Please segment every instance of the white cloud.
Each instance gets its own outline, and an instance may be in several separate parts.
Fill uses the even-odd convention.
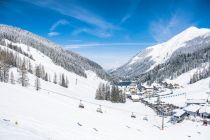
[[[75,1],[69,1],[68,3],[62,4],[58,1],[54,0],[38,0],[34,1],[28,0],[24,0],[31,3],[35,5],[51,9],[56,11],[63,15],[75,18],[75,19],[79,20],[84,23],[87,24],[91,25],[92,27],[87,30],[84,30],[82,31],[90,34],[93,35],[100,37],[107,37],[111,36],[111,30],[118,30],[119,28],[108,22],[104,20],[98,16],[94,13],[82,7],[82,6],[78,4],[77,5]],[[98,31],[99,32],[94,32],[94,31]]]
[[[87,33],[97,37],[103,38],[107,38],[111,36],[111,33],[105,30],[92,29],[86,28],[80,28],[82,29],[77,29],[72,32],[72,35],[78,35],[82,33]]]
[[[57,32],[56,32],[49,32],[48,35],[50,37],[57,36],[61,34]]]
[[[59,20],[52,25],[50,29],[50,31],[54,31],[57,27],[61,25],[65,25],[69,24],[69,21],[68,21],[64,19],[61,19]]]
[[[158,19],[154,21],[150,24],[150,32],[154,39],[158,42],[163,42],[169,39],[175,35],[182,31],[190,26],[194,26],[196,24],[192,22],[190,16],[186,17],[179,13],[181,12],[176,12],[176,13],[172,15],[169,19]]]
[[[121,22],[121,24],[125,22],[130,18],[131,18],[134,13],[138,7],[138,6],[140,2],[140,0],[134,0],[129,2],[131,2],[131,3],[128,7],[128,9],[126,13],[123,18],[122,17],[120,24]]]
[[[59,32],[55,32],[55,31],[58,26],[70,24],[69,23],[68,21],[64,19],[61,19],[57,21],[50,27],[49,31],[50,29],[50,31],[48,34],[49,37],[57,36],[61,34]]]

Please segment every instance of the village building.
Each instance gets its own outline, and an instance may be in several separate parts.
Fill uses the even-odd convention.
[[[165,88],[169,85],[167,84],[169,83],[161,81],[160,84],[162,86]]]
[[[199,113],[200,117],[205,118],[209,118],[210,120],[210,105],[206,105],[204,106],[199,109]]]
[[[184,111],[188,112],[186,113],[188,114],[195,117],[199,114],[199,109],[202,107],[200,105],[192,104],[187,106],[184,108]]]
[[[171,118],[171,121],[175,123],[178,123],[184,120],[184,119],[187,115],[186,111],[185,111],[182,109],[175,109],[173,112],[173,114]]]
[[[164,81],[165,82],[160,82],[160,85],[164,87],[164,88],[175,89],[181,88],[182,87],[178,84],[176,83],[172,84],[174,83],[168,83]]]
[[[139,102],[140,101],[140,97],[137,95],[131,95],[131,98],[133,102]]]
[[[187,99],[186,103],[187,105],[187,106],[192,104],[199,105],[205,105],[206,103],[206,99]]]
[[[177,89],[180,88],[182,87],[180,85],[175,83],[173,86],[175,86],[173,87]]]
[[[137,82],[133,81],[122,81],[117,84],[117,85],[120,91],[121,89],[122,93],[125,93],[126,95],[130,95],[128,94],[132,95],[136,95],[138,90],[137,86]]]
[[[152,87],[145,86],[141,86],[141,89],[139,89],[140,91],[141,96],[147,97],[151,97],[152,96],[154,92],[154,88]]]

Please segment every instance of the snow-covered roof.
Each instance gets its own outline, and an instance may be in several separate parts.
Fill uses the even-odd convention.
[[[134,82],[133,82],[129,85],[131,86],[135,86],[138,85]]]
[[[196,105],[192,104],[193,105],[190,105],[184,108],[185,111],[192,112],[196,112],[202,107],[200,105]]]
[[[207,106],[202,106],[204,107],[200,108],[199,113],[210,113],[210,105],[205,105]]]
[[[176,109],[174,110],[175,114],[173,116],[179,117],[183,115],[185,113],[187,113],[182,109]]]
[[[187,99],[186,103],[189,104],[205,104],[206,102],[206,100],[204,99]]]
[[[154,83],[150,86],[153,87],[155,86],[156,87],[163,87],[161,85],[157,83]]]
[[[133,99],[137,99],[138,101],[139,97],[138,95],[132,95],[131,98]]]

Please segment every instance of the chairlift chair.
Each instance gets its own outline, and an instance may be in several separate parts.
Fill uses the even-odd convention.
[[[84,104],[83,106],[81,99],[80,101],[79,108],[84,108]]]
[[[99,105],[99,108],[97,108],[96,112],[103,113],[102,108],[101,110],[101,105]]]
[[[136,117],[132,111],[131,118],[136,118]]]
[[[144,115],[143,120],[148,121],[148,119],[146,115],[145,117]]]

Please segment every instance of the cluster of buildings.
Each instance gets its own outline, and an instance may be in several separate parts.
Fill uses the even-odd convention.
[[[139,96],[146,98],[151,97],[158,96],[158,93],[163,92],[164,92],[166,88],[171,89],[175,89],[180,88],[182,87],[178,84],[174,84],[165,82],[161,82],[160,84],[154,84],[150,86],[145,86],[141,85],[141,83],[134,81],[120,81],[117,85],[119,89],[122,93],[126,94],[126,96],[134,101],[139,101]]]
[[[160,81],[160,86],[165,87],[163,88],[174,89],[182,88],[183,87],[176,83],[172,84],[174,83],[169,83],[165,81],[161,82]]]
[[[120,81],[117,85],[119,89],[123,92],[127,93],[127,92],[132,94],[136,94],[137,92],[137,82],[135,81]]]
[[[145,98],[156,97],[160,97],[161,93],[161,92],[165,92],[166,89],[176,89],[181,88],[183,87],[178,84],[174,84],[165,82],[162,82],[158,84],[154,84],[151,86],[143,86],[139,83],[135,81],[120,81],[117,85],[119,89],[122,93],[126,94],[127,98],[129,98],[135,102],[136,102],[140,101],[146,105],[150,106],[153,109],[158,113],[159,111],[159,113],[163,112],[171,116],[171,121],[176,123],[180,122],[186,118],[200,118],[204,123],[205,124],[210,124],[210,104],[205,100],[207,99],[190,99],[186,100],[186,106],[182,108],[177,107],[172,105],[173,104],[166,104],[158,102],[152,104],[143,99]],[[170,93],[168,94],[172,94],[174,93]]]
[[[135,81],[120,81],[117,85],[119,89],[122,93],[125,93],[128,98],[132,96],[133,95],[137,95],[137,94],[139,91],[138,87],[138,83]]]
[[[205,125],[209,124],[210,126],[210,105],[207,100],[203,99],[188,99],[186,102],[186,106],[182,108],[174,110],[173,112],[172,119],[171,117],[172,122],[180,122],[184,120],[186,118],[190,119],[194,121],[197,119],[198,120],[202,120]]]

